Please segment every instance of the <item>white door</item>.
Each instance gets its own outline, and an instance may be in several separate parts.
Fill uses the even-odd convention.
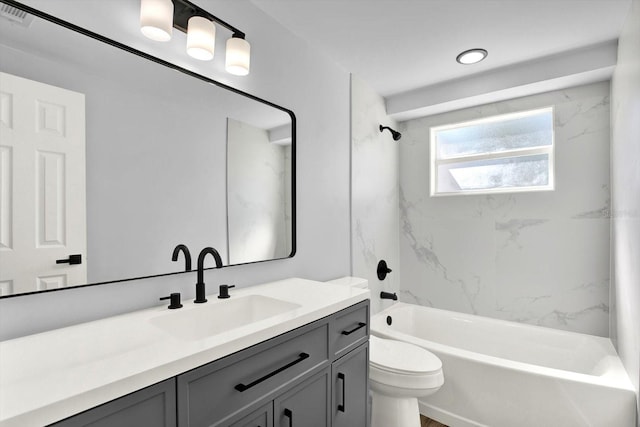
[[[85,100],[82,94],[0,72],[0,294],[24,293],[86,283],[85,113]],[[69,255],[81,255],[81,264],[56,263],[57,260],[69,259]]]

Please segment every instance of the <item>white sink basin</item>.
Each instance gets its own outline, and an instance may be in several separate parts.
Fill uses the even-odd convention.
[[[169,311],[159,316],[150,319],[151,324],[180,339],[187,340],[197,340],[220,334],[236,328],[240,327],[291,311],[302,306],[298,304],[260,295],[248,295],[222,300],[215,299],[203,304],[196,304],[189,307],[186,302],[184,308]]]

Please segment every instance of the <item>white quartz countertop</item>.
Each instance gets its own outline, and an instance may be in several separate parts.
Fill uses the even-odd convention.
[[[49,424],[195,368],[314,321],[369,298],[369,291],[343,285],[292,278],[266,284],[230,290],[231,299],[219,300],[216,294],[208,296],[209,302],[202,304],[193,304],[193,300],[183,301],[184,308],[169,311],[165,305],[6,341],[0,342],[0,426],[41,426]],[[211,309],[213,305],[223,305],[237,297],[259,295],[297,304],[297,308],[236,328],[230,325],[228,331],[198,339],[182,338],[154,325],[154,319],[193,310]]]

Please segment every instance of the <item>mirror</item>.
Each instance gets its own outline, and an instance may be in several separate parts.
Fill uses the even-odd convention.
[[[290,257],[295,253],[295,118],[293,112],[26,7],[30,20],[26,25],[0,18],[0,119],[0,292],[3,297],[82,285],[104,283],[183,272],[186,264],[182,253],[176,263],[171,256],[176,245],[185,243],[191,252],[193,270],[200,250],[209,245],[219,250],[225,266]],[[208,257],[206,267],[213,267],[213,259]]]
[[[234,264],[245,263],[257,259],[282,258],[292,252],[291,223],[291,139],[289,126],[266,129],[229,118],[227,124],[227,186],[229,261]]]

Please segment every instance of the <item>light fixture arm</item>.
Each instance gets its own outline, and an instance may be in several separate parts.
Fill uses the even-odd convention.
[[[244,39],[245,37],[245,33],[201,8],[188,0],[171,0],[174,5],[173,27],[185,33],[187,33],[188,20],[193,16],[202,16],[224,27],[233,33],[233,37]]]

